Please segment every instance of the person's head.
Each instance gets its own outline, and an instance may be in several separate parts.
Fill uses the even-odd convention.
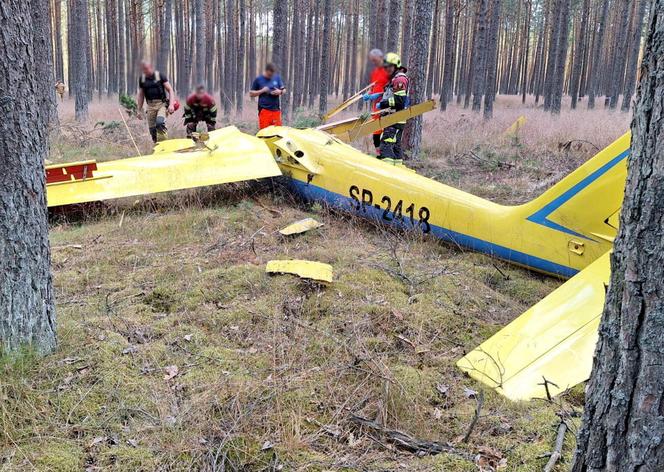
[[[147,76],[149,76],[153,74],[155,70],[154,67],[151,62],[147,61],[148,60],[144,60],[142,61],[141,62],[141,67],[142,73],[146,75]]]
[[[275,75],[276,71],[276,66],[272,63],[267,63],[265,67],[264,72],[264,76],[269,79],[270,79]]]
[[[383,65],[384,57],[383,51],[379,49],[372,49],[369,53],[368,57],[371,64],[372,64],[376,67],[380,67]]]
[[[402,67],[401,60],[398,54],[390,52],[385,56],[383,65],[387,73],[391,76],[395,74],[397,70],[398,70]]]
[[[196,86],[195,90],[195,94],[198,99],[200,99],[204,97],[206,93],[206,87],[202,84],[200,84]]]

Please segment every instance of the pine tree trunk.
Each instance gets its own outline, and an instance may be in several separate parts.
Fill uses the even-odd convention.
[[[632,98],[636,82],[637,68],[641,44],[641,39],[646,6],[648,0],[638,0],[637,11],[632,31],[632,36],[630,40],[629,62],[627,68],[625,82],[625,86],[621,111],[626,112],[630,110]]]
[[[589,16],[590,0],[584,0],[578,39],[570,87],[571,103],[571,108],[576,109],[579,92],[579,88],[582,70],[583,60],[586,49],[586,29]]]
[[[117,17],[118,21],[118,40],[117,63],[118,85],[118,90],[120,94],[128,94],[128,88],[126,66],[126,34],[125,11],[125,4],[124,0],[118,0],[118,7]]]
[[[427,62],[430,45],[430,35],[432,27],[433,18],[434,0],[414,0],[416,15],[413,21],[412,41],[410,49],[411,53],[409,68],[410,88],[411,100],[413,104],[421,103],[426,98],[426,72]],[[406,144],[404,149],[406,157],[415,158],[419,156],[422,139],[422,115],[408,121],[403,140]]]
[[[389,10],[387,44],[386,45],[387,51],[397,51],[398,49],[400,32],[401,6],[401,0],[389,0]]]
[[[162,26],[160,32],[159,44],[158,51],[159,51],[157,65],[158,68],[168,74],[168,61],[171,44],[170,40],[171,36],[172,12],[172,0],[164,0],[163,7],[163,15]]]
[[[88,118],[88,104],[90,95],[89,82],[89,66],[88,21],[88,15],[87,0],[71,0],[72,8],[72,25],[69,32],[71,45],[70,54],[72,57],[72,82],[70,85],[75,97],[75,117],[78,122],[85,122]]]
[[[568,44],[570,0],[560,0],[559,26],[557,52],[557,56],[555,66],[553,88],[551,92],[551,112],[555,114],[559,114],[561,110],[563,90],[564,86],[565,72]]]
[[[413,21],[415,2],[414,0],[404,0],[403,13],[402,38],[401,47],[401,55],[402,63],[409,64],[410,60],[411,34]],[[386,51],[389,52],[397,52],[395,51]]]
[[[55,24],[54,35],[53,33],[55,46],[54,51],[55,56],[54,57],[56,79],[61,81],[64,80],[64,65],[62,41],[62,25],[61,27],[62,19],[62,0],[55,0],[54,4],[55,8],[54,14]]]
[[[0,54],[0,109],[4,117],[0,122],[0,233],[0,353],[14,351],[24,346],[30,346],[42,353],[51,352],[56,346],[54,294],[50,272],[50,254],[45,189],[44,160],[48,155],[47,114],[36,113],[42,106],[41,100],[52,93],[52,83],[41,76],[43,64],[38,63],[45,52],[39,50],[49,43],[48,29],[43,27],[44,18],[35,19],[36,15],[48,17],[45,2],[33,0],[3,0],[0,16],[3,31],[0,35],[0,51],[21,52],[13,55]]]
[[[288,0],[274,0],[273,19],[274,23],[273,28],[273,43],[272,60],[276,65],[281,74],[284,81],[289,79],[283,75],[288,73],[288,19]],[[286,119],[288,110],[288,93],[281,97],[282,103],[282,112]]]
[[[491,119],[493,116],[493,104],[495,99],[497,83],[497,63],[498,35],[500,19],[501,0],[492,0],[491,15],[489,23],[487,43],[486,87],[484,101],[484,119]]]
[[[47,2],[39,1],[34,3],[32,10],[32,22],[34,33],[34,50],[36,58],[37,76],[43,81],[51,85],[49,88],[39,88],[39,91],[44,93],[38,97],[40,106],[36,109],[38,113],[43,113],[47,131],[58,129],[59,121],[57,110],[55,89],[51,86],[55,83],[51,42],[51,24]]]
[[[557,66],[558,52],[561,22],[560,14],[561,8],[561,3],[567,0],[551,0],[550,21],[549,49],[547,53],[546,70],[544,85],[544,110],[548,112],[551,108],[551,103],[553,96],[553,91],[555,87]]]
[[[600,64],[604,42],[609,1],[602,2],[602,9],[600,14],[592,57],[591,66],[588,82],[589,82],[588,91],[588,109],[594,109],[595,105],[595,100],[600,81]]]
[[[449,101],[452,97],[454,74],[454,60],[453,62],[455,44],[454,25],[455,10],[454,5],[455,0],[446,0],[445,25],[444,67],[443,72],[442,88],[440,94],[440,107],[441,111],[445,111]]]
[[[650,25],[644,53],[641,82],[638,89],[632,129],[633,134],[629,169],[618,237],[615,241],[610,284],[600,328],[593,369],[588,386],[582,429],[579,434],[573,471],[664,471],[664,460],[662,406],[664,402],[664,302],[664,233],[662,229],[664,214],[664,123],[664,113],[664,0],[653,0]]]
[[[630,14],[634,0],[624,0],[621,18],[621,26],[618,31],[617,38],[612,82],[610,102],[609,107],[614,110],[617,107],[624,82],[625,72],[626,56],[628,52],[628,33],[630,22]]]
[[[195,85],[204,84],[206,77],[206,53],[207,21],[205,11],[205,0],[195,0],[195,27],[196,35],[195,50],[196,56],[194,77]]]
[[[245,35],[246,21],[245,0],[238,0],[239,33],[237,36],[238,42],[237,47],[235,85],[235,92],[236,110],[241,113],[243,109],[244,74],[245,62],[245,51],[246,33]]]
[[[319,114],[321,117],[327,112],[327,98],[329,90],[329,78],[330,72],[329,70],[330,58],[331,18],[331,14],[332,0],[324,0],[324,11],[322,47],[322,50],[320,59],[321,63],[319,79]]]
[[[487,12],[489,8],[489,0],[479,0],[479,6],[477,12],[477,36],[475,40],[475,46],[473,49],[474,60],[473,65],[474,70],[473,75],[473,112],[479,112],[482,107],[482,98],[484,95],[484,87],[486,80],[486,60],[487,56],[486,37],[486,22]]]

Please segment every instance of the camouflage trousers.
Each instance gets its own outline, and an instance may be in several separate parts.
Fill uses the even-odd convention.
[[[168,109],[167,107],[167,103],[161,100],[147,100],[147,120],[149,129],[153,142],[160,142],[168,139],[166,123],[166,118]]]

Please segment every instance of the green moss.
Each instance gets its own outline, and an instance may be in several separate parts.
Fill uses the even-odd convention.
[[[144,471],[146,472],[155,470],[156,466],[152,451],[145,447],[134,447],[127,445],[122,445],[105,449],[100,456],[102,467],[118,470]]]
[[[41,445],[37,445],[29,451],[31,456],[35,459],[32,461],[37,469],[52,472],[69,472],[82,469],[84,465],[85,452],[72,441],[67,442],[55,440],[51,438],[48,442]]]
[[[175,291],[171,288],[161,286],[154,289],[152,292],[145,296],[144,301],[147,305],[151,306],[155,312],[159,312],[170,313],[175,310],[177,301],[177,296]]]

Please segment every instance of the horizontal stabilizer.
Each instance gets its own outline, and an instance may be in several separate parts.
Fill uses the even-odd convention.
[[[472,377],[488,385],[512,400],[524,400],[547,397],[547,390],[553,396],[588,379],[591,371],[599,324],[604,305],[606,285],[610,276],[610,251],[564,284],[477,348],[458,361],[457,365]]]
[[[179,140],[167,141],[159,145],[155,154],[106,162],[76,163],[76,165],[50,166],[48,170],[51,183],[47,182],[47,200],[50,207],[121,198],[177,190],[251,180],[282,175],[265,141],[243,133],[233,126],[211,132],[205,146],[192,146],[191,140]]]

